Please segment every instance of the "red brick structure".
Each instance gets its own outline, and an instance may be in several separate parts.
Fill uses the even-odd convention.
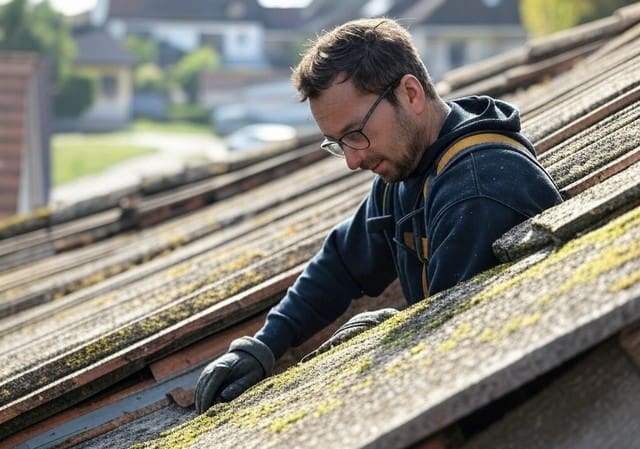
[[[49,143],[50,133],[49,124],[51,108],[48,65],[45,60],[35,54],[14,52],[1,52],[0,57],[0,218],[27,212],[48,202],[49,186]]]

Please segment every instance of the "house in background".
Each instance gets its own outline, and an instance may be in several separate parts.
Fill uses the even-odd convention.
[[[49,161],[51,102],[50,75],[50,66],[46,60],[36,54],[15,52],[0,52],[0,218],[30,211],[48,203],[50,178]]]
[[[55,124],[56,131],[107,131],[116,130],[127,126],[130,122],[132,114],[133,90],[133,68],[136,60],[126,49],[120,40],[116,39],[104,30],[92,28],[74,32],[74,38],[77,48],[77,54],[73,64],[74,72],[88,77],[94,80],[94,100],[92,105],[78,117],[70,118],[57,118]]]
[[[264,36],[264,28],[262,22],[262,7],[254,0],[225,0],[214,2],[206,0],[99,0],[93,11],[91,19],[94,26],[104,26],[114,36],[120,38],[130,35],[149,37],[156,41],[168,56],[173,52],[173,57],[165,58],[165,63],[174,63],[177,56],[197,49],[200,45],[209,45],[219,53],[223,67],[262,67],[266,65],[263,48]]]
[[[358,0],[348,2],[337,0],[314,0],[303,12],[303,28],[310,31],[318,31],[331,28],[347,20],[363,17],[391,17],[398,20],[409,28],[421,55],[434,80],[439,80],[445,72],[457,67],[479,61],[489,57],[523,45],[527,38],[527,33],[521,24],[518,0]]]
[[[419,51],[434,80],[440,80],[443,74],[455,68],[480,61],[522,46],[527,41],[527,33],[521,23],[518,0],[424,0],[394,15],[399,18],[406,17]]]
[[[265,8],[263,13],[265,58],[271,65],[271,80],[255,80],[253,84],[270,82],[273,87],[289,83],[290,69],[299,61],[299,54],[310,39],[323,30],[327,30],[348,20],[364,17],[393,17],[407,26],[430,73],[434,80],[440,80],[445,72],[457,67],[479,61],[522,45],[526,40],[527,35],[520,22],[518,0],[355,0],[347,2],[340,0],[314,0],[304,8]],[[213,124],[218,132],[226,133],[243,124],[270,121],[283,122],[297,126],[308,126],[308,114],[289,91],[279,98],[271,98],[268,103],[258,104],[259,100],[243,93],[241,88],[230,89],[228,79],[250,81],[244,73],[231,74],[218,71],[202,74],[202,104],[215,110]]]
[[[221,65],[217,70],[201,74],[199,105],[212,109],[214,126],[218,132],[228,133],[241,124],[247,124],[275,117],[293,116],[306,122],[305,112],[290,95],[259,107],[268,113],[256,112],[256,98],[245,100],[244,88],[264,84],[280,85],[289,81],[290,67],[296,65],[304,45],[323,30],[331,28],[347,20],[363,17],[394,17],[408,27],[434,80],[439,81],[444,73],[456,67],[475,62],[522,45],[526,39],[526,33],[520,22],[518,0],[355,0],[347,2],[340,0],[312,0],[307,6],[298,8],[266,8],[257,0],[184,0],[177,2],[170,0],[99,0],[89,17],[93,26],[103,28],[116,39],[134,35],[153,39],[159,46],[161,68],[175,63],[181,56],[203,45],[211,45],[220,55]],[[280,113],[288,108],[295,109],[295,113]]]

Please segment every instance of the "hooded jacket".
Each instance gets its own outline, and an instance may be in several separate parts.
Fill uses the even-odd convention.
[[[353,299],[366,295],[374,297],[380,295],[388,285],[398,277],[408,304],[412,304],[454,285],[498,264],[491,248],[492,243],[513,226],[562,201],[554,182],[536,160],[533,146],[520,132],[519,111],[510,104],[485,96],[471,96],[448,102],[451,109],[437,139],[426,151],[416,170],[404,180],[388,185],[379,177],[374,180],[371,192],[361,203],[352,216],[332,229],[322,247],[279,303],[270,310],[263,328],[255,335],[279,358],[289,347],[299,345],[344,313]],[[446,170],[436,175],[438,161],[449,146],[460,138],[480,132],[498,133],[516,140],[525,148],[526,155],[507,144],[496,143],[475,145],[464,150],[448,163]]]

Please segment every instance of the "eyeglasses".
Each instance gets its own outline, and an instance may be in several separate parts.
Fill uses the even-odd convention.
[[[321,148],[327,151],[337,157],[344,158],[345,156],[343,149],[343,145],[356,150],[364,150],[369,148],[371,144],[369,139],[363,132],[363,130],[374,111],[380,102],[391,92],[394,87],[398,84],[399,80],[396,80],[385,88],[366,113],[358,129],[354,130],[348,132],[338,139],[334,139],[326,136],[324,140],[321,144]]]

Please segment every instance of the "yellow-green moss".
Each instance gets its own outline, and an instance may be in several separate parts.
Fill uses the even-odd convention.
[[[9,399],[10,397],[11,399],[12,394],[11,390],[4,388],[0,390],[0,401],[4,401]]]
[[[427,344],[423,341],[408,349],[411,355],[416,355],[423,351],[427,348]]]
[[[640,268],[630,275],[619,280],[617,282],[610,286],[609,291],[616,292],[622,290],[627,289],[640,282]]]
[[[484,328],[481,333],[477,336],[476,341],[482,343],[494,343],[498,341],[499,341],[500,337],[499,333],[494,330],[489,328]]]
[[[503,335],[512,333],[523,328],[532,326],[538,323],[541,317],[540,313],[524,316],[516,316],[511,319],[503,326],[502,331]]]
[[[30,221],[37,221],[48,220],[51,214],[51,209],[45,206],[37,208],[30,212],[29,213],[12,215],[6,218],[0,219],[0,235],[7,232],[13,231],[13,228],[17,229]]]
[[[219,421],[207,424],[212,427],[226,421],[267,429],[277,433],[284,432],[293,424],[303,419],[318,418],[339,408],[341,404],[335,397],[343,389],[353,392],[376,387],[376,382],[384,382],[387,375],[393,375],[420,365],[430,365],[433,361],[426,356],[428,345],[423,339],[428,330],[439,326],[452,317],[476,305],[501,297],[512,291],[519,291],[525,283],[534,283],[556,272],[558,268],[589,252],[587,261],[575,270],[549,294],[558,297],[578,288],[589,288],[589,284],[600,280],[602,275],[640,257],[640,242],[624,243],[614,241],[640,225],[640,211],[633,211],[604,227],[573,241],[521,272],[504,279],[497,277],[508,267],[502,266],[489,274],[496,277],[491,285],[469,298],[464,298],[456,306],[437,317],[430,317],[427,323],[420,324],[419,315],[436,301],[448,298],[439,296],[427,300],[399,314],[377,327],[330,351],[264,382],[246,393],[246,400],[259,400],[262,394],[271,395],[283,393],[284,388],[293,390],[305,372],[314,379],[305,385],[311,395],[315,391],[323,393],[321,405],[314,409],[304,400],[297,410],[298,401],[290,396],[285,396],[289,410],[285,415],[278,404],[266,403],[243,411],[237,407],[236,412],[222,413]],[[441,344],[444,349],[469,339],[490,344],[526,327],[538,325],[543,318],[543,312],[537,312],[513,316],[510,320],[496,324],[496,328],[474,328],[466,321],[455,327]],[[374,352],[381,342],[387,344],[382,346],[388,352],[405,345],[405,351],[398,352],[386,363],[384,358],[377,359],[353,349],[365,341],[370,345],[363,348]],[[615,290],[629,287],[640,281],[640,270],[635,270],[632,274],[612,284],[611,288]],[[342,363],[329,364],[327,358],[334,357],[336,351],[343,351]],[[319,380],[313,376],[312,371],[320,367],[326,369]],[[376,363],[381,368],[373,375],[361,376],[375,368]],[[190,430],[186,436],[198,435],[197,431]],[[161,447],[173,447],[163,441]],[[421,341],[414,341],[419,334]]]
[[[269,427],[270,430],[275,433],[279,433],[285,430],[289,426],[294,423],[307,416],[306,412],[301,410],[297,410],[281,418],[279,418],[273,421]]]
[[[286,405],[286,402],[282,400],[277,401],[271,400],[264,400],[253,406],[245,409],[241,409],[229,414],[229,422],[234,425],[241,428],[253,428],[257,427],[261,424],[272,417]]]
[[[175,428],[162,432],[158,439],[143,443],[134,445],[129,449],[186,449],[196,442],[199,437],[205,433],[212,427],[221,422],[221,417],[217,416],[210,416],[207,414],[203,414],[184,424]]]
[[[333,411],[342,405],[342,400],[337,398],[333,398],[322,402],[317,406],[313,413],[313,418],[318,418],[327,414]],[[372,382],[372,378],[367,378],[365,382],[368,385],[360,385],[364,388],[369,387]]]

